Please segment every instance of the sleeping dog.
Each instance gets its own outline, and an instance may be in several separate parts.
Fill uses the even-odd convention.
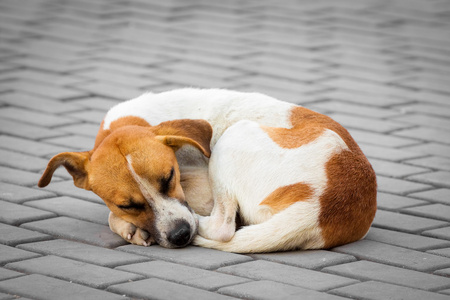
[[[189,244],[239,253],[267,252],[297,249],[325,249],[359,240],[365,236],[374,218],[376,210],[376,176],[369,162],[348,132],[340,125],[328,117],[291,103],[283,102],[259,93],[247,93],[218,89],[198,89],[186,88],[157,94],[147,93],[139,97],[119,104],[109,110],[101,124],[93,149],[85,152],[66,152],[58,154],[51,159],[39,182],[39,187],[44,187],[50,183],[54,170],[63,165],[72,176],[76,186],[92,191],[102,198],[110,210],[109,222],[111,230],[131,243],[146,246],[155,243],[168,248],[184,247]]]

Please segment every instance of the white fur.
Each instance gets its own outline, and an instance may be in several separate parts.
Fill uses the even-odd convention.
[[[185,88],[157,94],[148,93],[134,99],[120,103],[111,109],[105,117],[104,122],[103,129],[109,129],[110,124],[121,117],[134,116],[142,118],[152,125],[157,125],[161,122],[178,119],[203,119],[209,122],[213,127],[213,137],[211,143],[212,148],[222,134],[228,127],[241,120],[252,120],[262,125],[267,126],[291,128],[289,119],[290,115],[290,110],[294,105],[289,103],[283,102],[262,94],[256,93],[243,93],[234,91],[218,89],[201,89]]]
[[[213,248],[220,250],[240,253],[267,252],[297,249],[319,249],[323,247],[324,243],[319,225],[317,221],[317,213],[320,209],[320,204],[317,202],[298,202],[285,209],[282,213],[278,213],[263,223],[246,226],[238,230],[230,241],[224,242],[208,239],[198,235],[194,240],[194,244],[202,247]]]

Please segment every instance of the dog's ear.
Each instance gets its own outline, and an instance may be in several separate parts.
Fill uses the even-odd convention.
[[[53,157],[49,162],[46,169],[43,174],[38,183],[38,187],[43,187],[47,186],[50,182],[54,172],[59,166],[64,166],[68,172],[72,175],[74,182],[75,186],[88,190],[89,190],[88,177],[88,169],[90,153],[86,151],[87,152],[67,152],[61,153]]]
[[[181,119],[180,120],[176,120],[164,122],[154,127],[153,130],[156,135],[156,139],[176,150],[185,144],[189,144],[199,149],[206,157],[210,157],[211,154],[210,143],[213,131],[211,126],[207,121],[203,120]]]

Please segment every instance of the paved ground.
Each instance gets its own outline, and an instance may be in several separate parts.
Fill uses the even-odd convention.
[[[450,1],[431,0],[365,1],[299,1],[257,0],[239,1],[173,0],[169,1],[125,0],[0,0],[0,299],[28,298],[33,299],[223,299],[231,298],[262,299],[450,299]],[[379,182],[378,211],[373,227],[365,240],[326,251],[294,252],[246,256],[193,247],[177,250],[127,245],[107,228],[107,209],[94,194],[75,188],[65,170],[59,170],[54,182],[42,191],[35,186],[49,157],[61,151],[91,149],[100,120],[108,108],[119,101],[136,96],[146,90],[161,91],[184,86],[219,87],[262,92],[326,113],[345,125],[361,145],[377,172]]]

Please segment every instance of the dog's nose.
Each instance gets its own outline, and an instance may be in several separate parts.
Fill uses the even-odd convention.
[[[171,244],[175,246],[180,247],[184,246],[189,242],[191,233],[190,225],[186,222],[182,222],[173,230],[168,234],[168,240]]]

